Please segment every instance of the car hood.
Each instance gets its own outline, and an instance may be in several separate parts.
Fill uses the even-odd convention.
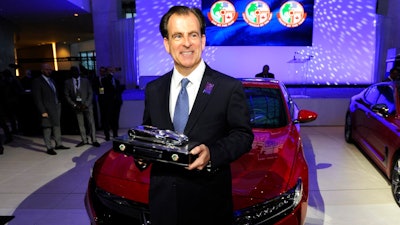
[[[135,165],[133,157],[127,156],[111,149],[111,150],[106,153],[95,163],[93,171],[93,177],[97,187],[116,195],[135,201],[143,203],[147,203],[148,199],[148,193],[150,177],[150,168],[140,171],[136,165]]]
[[[244,208],[277,196],[289,189],[289,182],[292,166],[297,149],[298,133],[294,126],[286,126],[288,127],[267,130],[263,129],[252,130],[255,136],[251,151],[232,163],[231,167],[232,173],[233,197],[235,209]],[[143,171],[139,171],[134,162],[133,158],[111,150],[95,163],[93,175],[96,181],[96,185],[106,191],[138,202],[147,203],[148,195],[150,168],[148,168]]]
[[[248,154],[244,155],[239,159],[232,163],[233,189],[233,196],[235,208],[244,208],[277,196],[287,191],[290,187],[291,174],[296,155],[298,150],[299,136],[297,130],[292,126],[288,126],[283,128],[264,130],[253,130],[255,137],[253,142],[252,149]]]

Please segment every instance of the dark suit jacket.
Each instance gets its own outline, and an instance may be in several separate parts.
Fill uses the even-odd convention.
[[[33,80],[32,85],[32,93],[34,101],[40,114],[46,113],[50,116],[47,118],[42,118],[42,127],[60,126],[60,119],[61,109],[60,104],[56,104],[56,99],[57,97],[57,102],[61,102],[58,99],[58,93],[54,94],[52,89],[45,79],[41,75]]]
[[[153,164],[151,173],[150,190],[150,207],[152,218],[156,224],[191,224],[229,224],[232,217],[231,180],[230,163],[251,149],[253,135],[250,125],[250,119],[246,99],[241,82],[233,78],[220,73],[207,66],[204,75],[184,132],[190,140],[205,144],[210,148],[212,167],[213,172],[201,171],[189,171],[181,167],[157,163]],[[143,119],[143,124],[156,126],[162,129],[174,129],[169,112],[169,103],[170,83],[172,75],[172,71],[149,83],[146,88],[145,95],[145,107]]]
[[[119,80],[113,77],[114,76],[109,74],[102,78],[101,79],[101,85],[104,89],[104,94],[100,94],[99,97],[99,101],[111,107],[112,106],[118,106],[122,105],[123,101],[122,98],[122,94],[125,89],[125,87],[121,84]]]
[[[261,73],[256,74],[255,77],[266,78],[275,78],[275,77],[273,73],[269,73],[265,75],[262,71]]]
[[[82,98],[82,102],[80,102],[88,107],[92,107],[93,101],[93,89],[91,84],[89,80],[85,78],[81,77],[80,78],[80,97]],[[69,78],[71,79],[66,80],[64,84],[64,92],[66,99],[66,101],[73,107],[76,103],[77,105],[76,99],[77,95],[76,94],[74,85],[73,78]]]

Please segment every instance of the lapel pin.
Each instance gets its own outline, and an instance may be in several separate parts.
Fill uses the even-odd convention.
[[[213,90],[214,84],[207,82],[204,91],[203,89],[203,93],[207,94],[211,94],[212,90]]]

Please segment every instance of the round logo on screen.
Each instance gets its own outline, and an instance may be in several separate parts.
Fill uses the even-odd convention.
[[[232,25],[236,20],[238,16],[238,14],[233,4],[228,1],[216,1],[212,6],[208,15],[209,20],[215,25],[219,27],[226,27]]]
[[[286,1],[281,7],[277,16],[280,23],[287,27],[291,28],[300,26],[305,20],[305,19],[307,15],[305,12],[303,7],[299,2],[295,1]]]
[[[265,2],[261,1],[251,1],[246,7],[245,12],[242,13],[243,17],[247,24],[254,27],[260,27],[264,26],[268,23],[269,23],[272,17],[272,14],[269,7]]]

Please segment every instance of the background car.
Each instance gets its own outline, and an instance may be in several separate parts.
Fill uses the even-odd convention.
[[[400,90],[400,82],[383,82],[371,85],[360,93],[351,98],[348,110],[346,114],[345,127],[345,140],[349,143],[354,143],[366,154],[387,177],[391,182],[392,193],[397,204],[400,206],[400,183],[399,179],[400,171],[400,102],[399,98]]]
[[[231,164],[232,177],[235,225],[275,224],[288,225],[304,224],[307,210],[309,190],[308,166],[305,159],[300,134],[300,123],[310,122],[317,118],[317,114],[311,111],[299,109],[282,83],[274,79],[242,79],[251,115],[251,123],[255,137],[251,151]],[[133,157],[125,155],[111,149],[95,162],[85,198],[85,205],[92,224],[149,224],[150,213],[148,205],[149,174],[150,168],[140,171],[135,164]]]

